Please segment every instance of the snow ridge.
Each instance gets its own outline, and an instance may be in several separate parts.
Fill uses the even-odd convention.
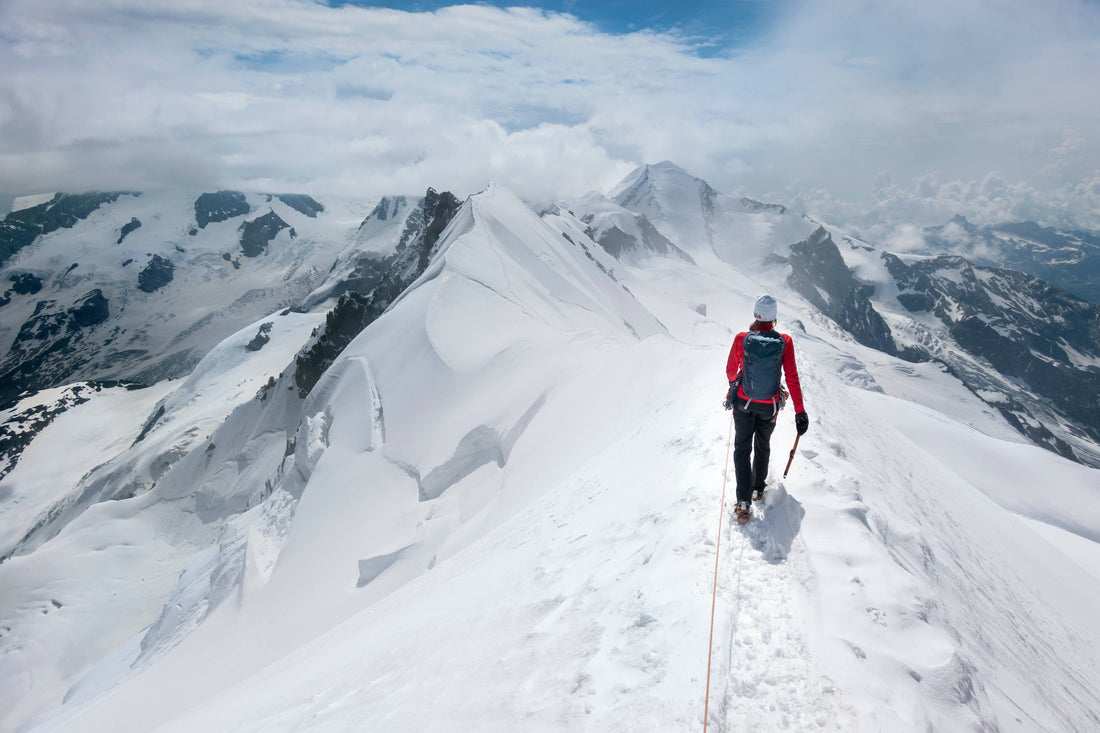
[[[465,202],[428,249],[424,269],[337,353],[303,395],[296,379],[298,357],[321,339],[322,313],[267,315],[220,344],[186,381],[127,398],[113,391],[61,415],[27,451],[53,446],[83,419],[83,408],[115,403],[140,415],[102,446],[114,459],[89,475],[105,493],[132,478],[134,495],[92,502],[32,548],[0,564],[0,725],[31,730],[609,730],[682,730],[701,726],[716,523],[730,416],[721,407],[726,353],[761,290],[778,294],[781,329],[793,335],[811,422],[787,479],[772,478],[767,503],[743,529],[723,517],[710,723],[717,730],[1088,730],[1100,725],[1097,549],[1096,470],[1027,444],[1003,417],[935,363],[909,363],[860,343],[786,283],[787,263],[775,257],[819,226],[780,208],[712,195],[675,166],[661,164],[628,178],[619,192],[661,180],[644,212],[596,198],[539,214],[495,184]],[[360,269],[362,256],[389,257],[381,239],[406,229],[416,205],[394,198],[346,230],[347,249],[311,292],[316,296]],[[617,260],[590,237],[591,223],[642,218],[700,265],[666,251]],[[790,413],[784,412],[773,437],[773,470],[795,437]],[[0,492],[32,478],[37,459],[4,477]]]

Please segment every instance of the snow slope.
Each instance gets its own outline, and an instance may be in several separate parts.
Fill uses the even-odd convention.
[[[34,730],[325,731],[348,730],[681,730],[702,727],[715,549],[721,532],[709,722],[713,730],[1086,730],[1100,727],[1097,549],[1096,471],[1026,445],[999,415],[938,368],[908,364],[858,345],[781,283],[778,269],[751,276],[711,256],[705,269],[671,257],[633,267],[615,261],[584,235],[583,224],[562,212],[540,218],[505,190],[494,187],[470,200],[444,233],[434,262],[391,308],[354,340],[292,417],[282,379],[267,396],[238,407],[212,436],[142,497],[94,506],[34,552],[0,565],[0,598],[23,594],[20,609],[3,610],[3,690],[49,666],[71,670],[80,665],[25,640],[32,613],[71,625],[56,632],[79,649],[86,674],[61,706],[63,670],[33,704],[5,707],[3,726]],[[763,289],[779,295],[781,328],[793,333],[811,425],[785,481],[778,477],[794,435],[792,415],[783,414],[773,439],[773,485],[753,524],[738,529],[721,506],[730,422],[721,404],[728,345]],[[69,571],[67,558],[119,557],[135,540],[150,571],[142,600],[94,649],[85,635],[98,629],[78,615],[120,588],[110,564]],[[737,247],[767,244],[748,236]]]
[[[36,437],[17,467],[0,482],[3,553],[17,552],[0,565],[0,702],[2,729],[46,704],[56,705],[67,689],[102,658],[154,621],[176,584],[179,573],[196,553],[204,552],[218,536],[219,526],[203,526],[186,507],[150,489],[176,459],[198,446],[200,456],[211,431],[285,366],[322,317],[290,313],[271,317],[270,341],[257,352],[245,348],[261,324],[246,327],[209,353],[188,379],[165,382],[144,390],[109,389],[62,414]],[[140,442],[136,442],[149,416],[161,414]],[[122,501],[108,500],[136,493],[137,497]]]

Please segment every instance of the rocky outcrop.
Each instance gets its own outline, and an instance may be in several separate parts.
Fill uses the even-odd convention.
[[[116,382],[88,382],[70,385],[50,400],[31,405],[14,413],[0,424],[0,479],[7,475],[18,463],[24,451],[39,433],[57,417],[73,407],[88,402],[92,395],[110,387],[127,386]]]
[[[961,257],[946,255],[907,263],[888,253],[882,257],[899,288],[898,301],[913,313],[929,313],[943,323],[952,339],[967,353],[990,364],[996,371],[1034,395],[1079,426],[1095,440],[1100,440],[1100,405],[1095,398],[1100,391],[1100,307],[1061,290],[1044,281],[1015,270],[981,267]],[[1023,396],[1012,392],[997,396],[1003,413],[1026,434],[1066,455],[1074,457],[1065,442],[1054,439],[1045,426],[1019,416],[1033,413],[1019,403]],[[960,377],[976,392],[988,388],[986,384],[974,378]]]
[[[284,229],[290,228],[273,210],[268,213],[251,221],[245,222],[241,228],[240,244],[243,254],[248,257],[255,257],[264,253],[272,240]]]
[[[84,353],[79,347],[84,339],[84,331],[104,323],[110,315],[109,301],[100,289],[94,289],[81,296],[67,309],[54,300],[39,301],[32,316],[22,325],[9,352],[0,362],[0,410],[10,407],[24,391],[35,391],[44,387],[61,384],[77,375],[82,367],[96,355]]]
[[[315,219],[317,215],[325,210],[323,205],[308,195],[300,194],[275,194],[275,197],[287,205],[306,216]]]
[[[784,205],[764,203],[750,198],[742,197],[740,201],[747,211],[754,213],[773,213],[781,215],[787,213],[788,209]]]
[[[142,226],[141,220],[133,216],[130,221],[121,228],[120,235],[115,244],[121,244],[124,239],[131,233]]]
[[[70,308],[63,310],[59,309],[55,300],[39,301],[31,318],[23,324],[16,338],[16,344],[29,341],[39,341],[51,336],[56,336],[64,332],[71,332],[96,325],[106,320],[109,315],[109,303],[100,289],[94,289],[81,296]]]
[[[264,322],[259,328],[257,333],[246,346],[247,351],[260,351],[270,340],[270,333],[274,324],[273,322]]]
[[[397,213],[402,207],[406,200],[404,197],[382,197],[378,203],[360,226],[361,229],[368,222],[373,219],[380,221],[385,221],[389,218]]]
[[[396,256],[395,266],[404,271],[403,275],[409,282],[419,276],[427,266],[439,237],[461,207],[461,202],[452,194],[448,192],[439,193],[429,187],[417,210],[410,218],[396,248]],[[416,268],[416,274],[412,275],[412,267]]]
[[[73,322],[79,328],[88,328],[100,324],[107,320],[110,314],[109,302],[100,289],[94,289],[79,298],[69,312]]]
[[[394,253],[386,257],[370,254],[359,257],[351,272],[322,297],[327,300],[351,291],[370,295],[381,286],[380,294],[393,289],[395,282],[404,283],[391,300],[425,269],[439,236],[460,208],[461,202],[450,192],[439,193],[429,188],[423,198],[416,202],[414,210],[409,214]],[[361,232],[374,221],[386,221],[405,212],[412,203],[405,197],[383,198],[360,225]]]
[[[174,264],[164,256],[153,254],[147,266],[138,274],[138,289],[144,292],[151,293],[163,287],[172,281],[174,276]]]
[[[39,236],[64,228],[70,228],[103,205],[116,200],[126,192],[111,192],[107,193],[69,194],[57,194],[51,201],[8,214],[0,224],[0,265],[4,264],[12,255],[29,245]]]
[[[11,302],[13,294],[18,295],[38,294],[42,287],[42,283],[41,279],[30,273],[18,273],[10,275],[9,281],[14,284],[0,295],[0,308]]]
[[[791,246],[789,262],[792,271],[787,280],[789,285],[848,332],[860,343],[892,355],[915,360],[921,358],[919,354],[898,348],[888,325],[872,304],[871,297],[875,291],[874,286],[858,280],[848,267],[830,234],[823,228],[819,228],[807,239]]]
[[[657,230],[644,215],[634,213],[634,222],[638,232],[638,237],[626,232],[615,225],[598,232],[589,227],[585,233],[595,241],[606,251],[619,261],[635,260],[649,255],[672,256],[694,265],[694,259]],[[592,223],[594,217],[590,215],[581,220],[587,225]]]
[[[1044,280],[1078,297],[1093,303],[1100,303],[1100,235],[1094,232],[1064,230],[1041,226],[1034,222],[1026,221],[979,228],[960,215],[944,225],[926,228],[924,232],[925,246],[923,253],[960,255],[977,264],[990,267],[1014,269]]]
[[[416,210],[410,214],[394,253],[385,257],[367,255],[360,258],[352,275],[341,283],[337,305],[326,317],[326,324],[310,346],[299,354],[296,360],[295,381],[301,396],[305,397],[343,349],[365,328],[382,314],[412,282],[424,272],[434,252],[440,236],[462,205],[450,192],[439,193],[429,188]],[[386,217],[389,206],[383,207],[381,203],[370,216]]]
[[[12,289],[13,292],[20,295],[35,294],[41,291],[42,287],[42,279],[31,273],[15,273],[10,276],[10,280],[13,284]]]
[[[369,297],[356,292],[349,292],[340,297],[335,307],[326,316],[326,323],[311,345],[296,356],[295,382],[300,396],[304,398],[315,386],[324,372],[361,331],[383,313],[388,303],[381,298]]]
[[[230,191],[224,190],[213,193],[204,193],[197,198],[194,205],[196,222],[200,229],[205,228],[208,224],[224,221],[234,217],[248,215],[250,208],[244,194],[238,191]]]

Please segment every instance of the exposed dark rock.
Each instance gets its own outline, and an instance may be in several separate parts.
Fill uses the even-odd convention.
[[[0,365],[0,410],[6,409],[15,404],[23,393],[33,391],[44,384],[61,384],[87,361],[78,357],[73,358],[72,350],[69,346],[70,336],[46,342],[36,349],[18,349],[18,342]],[[58,365],[61,361],[65,362],[64,367]]]
[[[29,295],[36,294],[42,290],[42,280],[32,273],[16,273],[11,275],[9,279],[14,285],[0,296],[0,307],[4,306],[11,302],[11,297],[13,293],[19,295]]]
[[[120,236],[115,244],[121,244],[125,237],[135,230],[142,226],[141,222],[138,218],[134,217],[130,221],[121,228]]]
[[[314,218],[320,213],[324,211],[324,206],[309,196],[302,194],[275,194],[276,198],[292,208],[309,217]]]
[[[133,258],[129,258],[122,262],[122,267],[126,267],[134,261]]]
[[[396,213],[397,209],[397,204],[404,201],[404,196],[397,199],[392,199],[388,197],[383,197],[367,217],[367,220],[374,219],[381,221],[385,221],[392,215]]]
[[[899,289],[899,299],[906,308],[932,313],[946,326],[953,340],[969,354],[987,361],[998,372],[1030,390],[1063,415],[1079,424],[1094,440],[1100,440],[1100,405],[1095,396],[1100,393],[1100,368],[1089,365],[1100,361],[1100,306],[1086,302],[1039,279],[1014,270],[980,267],[961,257],[947,255],[906,264],[892,254],[883,258]],[[1073,458],[1071,450],[1043,427],[1039,442]],[[1022,422],[1015,414],[1009,419],[1025,433],[1034,436],[1037,426]],[[975,390],[984,387],[968,375],[959,376]],[[1023,414],[1027,411],[1014,404],[1001,412]]]
[[[808,239],[791,246],[790,264],[792,271],[787,281],[789,285],[855,337],[858,342],[886,353],[916,360],[921,358],[920,354],[898,349],[888,325],[871,303],[874,287],[858,280],[847,266],[831,236],[824,228],[819,228]]]
[[[415,252],[417,258],[415,266],[417,277],[426,268],[439,237],[461,207],[461,202],[450,192],[437,193],[434,189],[429,188],[419,208],[410,218],[396,249],[399,260],[405,259],[404,252]],[[406,276],[411,272],[407,266],[405,272]]]
[[[121,191],[112,193],[58,194],[50,201],[33,207],[10,213],[0,223],[0,265],[4,264],[12,255],[30,244],[40,235],[47,234],[62,228],[71,228],[78,222],[84,219],[102,205],[113,202],[126,193]]]
[[[1096,232],[1074,231],[1043,227],[1034,222],[1019,222],[979,228],[958,215],[946,225],[926,228],[924,233],[927,250],[933,253],[960,255],[979,265],[1017,270],[1042,279],[1078,297],[1094,303],[1100,303],[1100,236]]]
[[[70,315],[57,309],[57,302],[53,300],[41,300],[36,305],[32,316],[24,323],[15,339],[16,344],[27,341],[40,341],[59,335],[70,320]]]
[[[136,444],[143,441],[159,420],[162,418],[166,411],[165,406],[161,404],[147,420],[143,425],[142,429],[133,444]]]
[[[572,245],[580,248],[584,254],[596,267],[613,281],[618,282],[613,272],[595,257],[583,240],[578,243],[571,238],[568,234],[563,232],[562,237]]]
[[[225,221],[231,218],[248,214],[250,209],[244,194],[240,192],[223,190],[215,193],[205,193],[199,196],[195,203],[196,222],[199,228],[204,228],[207,224]]]
[[[325,299],[336,297],[348,292],[356,292],[364,294],[372,292],[386,275],[391,264],[387,258],[371,253],[359,257],[352,272],[326,295]]]
[[[433,189],[428,189],[424,198],[420,199],[415,210],[410,213],[406,226],[401,235],[394,254],[387,257],[371,254],[361,256],[350,274],[323,296],[323,300],[337,297],[347,292],[372,293],[388,275],[404,283],[402,290],[425,269],[440,235],[460,208],[461,202],[449,192],[438,193]],[[360,230],[373,220],[384,221],[406,209],[408,202],[403,196],[392,199],[383,199],[360,225]]]
[[[101,390],[105,385],[93,383],[71,385],[51,403],[41,404],[18,412],[0,424],[0,480],[17,466],[22,454],[38,434],[58,416],[71,408],[89,401],[92,394]]]
[[[770,212],[780,214],[784,214],[788,211],[786,207],[778,204],[769,204],[743,197],[739,200],[747,210],[755,213]]]
[[[246,345],[246,349],[250,351],[260,351],[270,340],[270,333],[274,324],[271,322],[264,322],[260,327],[258,332],[254,338]]]
[[[109,303],[100,289],[94,289],[79,298],[69,312],[76,325],[81,328],[87,328],[105,322],[109,316]]]
[[[348,292],[340,297],[335,307],[326,316],[324,328],[311,346],[296,357],[295,383],[298,387],[300,396],[304,398],[314,387],[324,372],[361,331],[383,313],[388,303],[354,292]]]
[[[172,281],[174,276],[174,264],[166,258],[154,253],[144,269],[138,275],[138,287],[142,292],[151,293],[163,287]]]
[[[886,253],[882,256],[888,271],[898,285],[898,301],[910,312],[930,312],[935,306],[936,300],[932,293],[932,283],[927,274],[915,269],[905,266],[899,258],[892,254]]]
[[[616,226],[606,230],[596,239],[595,232],[591,229],[585,232],[607,252],[620,261],[642,257],[649,254],[656,254],[664,256],[673,256],[695,265],[694,259],[659,232],[643,214],[633,214],[641,234],[640,242]],[[595,219],[591,214],[582,221],[588,225]]]
[[[0,359],[0,410],[10,407],[26,391],[35,391],[72,381],[92,359],[94,355],[82,351],[79,346],[84,340],[84,330],[102,323],[109,315],[109,303],[100,290],[96,288],[82,296],[72,307],[64,308],[55,300],[39,301],[32,316],[22,325],[7,355]]]
[[[280,231],[289,227],[273,210],[254,220],[244,223],[241,228],[240,244],[244,255],[248,257],[255,257],[263,254],[270,242],[277,236]]]
[[[461,207],[460,202],[450,192],[438,193],[430,188],[417,210],[411,214],[394,253],[388,257],[366,256],[360,259],[351,278],[338,286],[344,289],[332,311],[327,314],[325,325],[312,344],[298,354],[294,379],[301,397],[305,397],[336,358],[359,333],[382,314],[427,267],[441,234]]]
[[[11,275],[9,279],[13,282],[12,290],[19,295],[35,294],[42,290],[42,280],[32,273],[17,273]]]
[[[9,352],[0,362],[0,410],[10,406],[19,395],[27,390],[34,391],[63,382],[89,361],[89,357],[78,354],[74,348],[82,339],[81,330],[103,323],[109,315],[109,303],[100,290],[96,289],[85,294],[70,308],[62,309],[55,300],[39,301],[32,316],[22,325]]]

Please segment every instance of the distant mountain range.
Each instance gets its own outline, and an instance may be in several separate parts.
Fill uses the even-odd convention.
[[[186,374],[213,345],[233,331],[275,309],[315,310],[353,293],[377,299],[383,309],[426,265],[426,254],[460,205],[453,196],[430,191],[419,200],[393,196],[375,204],[351,231],[356,203],[323,204],[308,196],[220,191],[193,195],[117,193],[65,194],[9,214],[0,224],[1,280],[10,283],[0,302],[0,408],[10,407],[20,394],[79,381],[148,384]],[[790,268],[788,284],[862,344],[914,361],[940,360],[1033,440],[1064,455],[1093,462],[1100,459],[1100,413],[1091,396],[1099,392],[1100,336],[1095,302],[1100,293],[1100,236],[1052,229],[1026,222],[979,229],[961,217],[925,230],[924,248],[895,254],[831,230],[784,207],[718,193],[706,183],[668,162],[640,168],[606,197],[595,193],[552,210],[575,215],[585,234],[623,263],[637,264],[651,257],[672,257],[704,267],[711,258],[750,268],[779,265]],[[322,359],[320,342],[312,347],[317,366],[301,385],[304,393],[344,344],[381,310],[351,300],[331,315],[346,333]]]
[[[1069,293],[1095,304],[1100,302],[1100,232],[1074,231],[1043,227],[1033,222],[1021,222],[982,227],[975,226],[959,215],[944,225],[925,229],[926,252],[936,254],[950,254],[964,257],[980,265],[1018,270],[1044,280]]]
[[[1100,463],[1100,307],[1008,264],[1025,260],[1059,274],[1088,260],[1092,238],[1024,229],[975,230],[960,219],[928,233],[922,249],[894,253],[784,207],[723,194],[669,161],[637,169],[615,188],[537,211],[497,184],[462,201],[446,191],[359,201],[237,191],[59,194],[18,209],[0,223],[0,476],[0,728],[7,730],[434,730],[685,729],[700,723],[707,608],[717,608],[714,729],[902,728],[995,730],[1032,723],[1042,730],[1094,730],[1100,703],[1092,632],[1099,607],[1093,547],[1100,534],[1095,474]],[[780,479],[776,458],[796,438],[789,408],[777,417],[768,499],[740,529],[720,504],[732,417],[722,408],[729,348],[762,291],[778,297],[780,330],[792,334],[811,424],[790,480]]]

